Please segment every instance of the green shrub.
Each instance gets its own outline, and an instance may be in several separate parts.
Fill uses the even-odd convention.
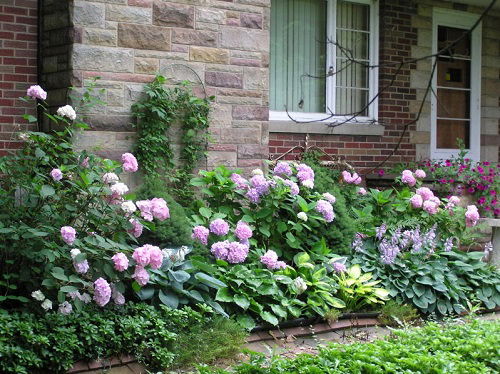
[[[49,313],[41,316],[27,313],[0,314],[0,373],[64,373],[77,361],[109,357],[113,355],[126,354],[134,355],[142,363],[154,370],[162,370],[173,366],[211,361],[216,356],[233,354],[244,341],[244,332],[234,322],[212,315],[209,309],[203,307],[201,313],[188,307],[176,310],[162,306],[156,309],[145,304],[129,304],[123,307],[103,309],[88,307],[81,311],[67,316],[57,313]],[[203,344],[200,340],[201,335],[211,344]]]
[[[419,317],[418,311],[410,305],[405,304],[401,304],[393,300],[389,300],[381,309],[381,313],[378,318],[383,324],[392,326],[405,325],[409,323],[418,319]]]
[[[168,192],[166,184],[159,178],[151,177],[147,177],[137,192],[137,200],[150,199],[155,197],[162,198],[166,201],[170,211],[170,216],[176,218],[160,222],[156,222],[154,230],[144,230],[143,234],[139,240],[144,243],[153,243],[163,248],[171,246],[176,247],[191,244],[191,227],[185,210],[180,204],[176,202]]]
[[[497,373],[500,362],[498,348],[498,337],[500,333],[500,322],[473,321],[472,323],[443,326],[435,323],[431,323],[422,328],[394,331],[395,337],[368,343],[341,344],[335,343],[321,350],[318,355],[302,354],[292,359],[273,358],[270,362],[262,354],[254,356],[250,363],[244,363],[234,368],[232,373],[241,374],[297,374],[301,373],[320,374],[368,373],[375,374],[398,373],[492,373]],[[212,373],[222,374],[230,372],[220,369],[200,368],[199,373],[205,374]]]

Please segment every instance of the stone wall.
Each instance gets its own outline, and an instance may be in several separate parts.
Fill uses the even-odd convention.
[[[81,86],[88,85],[91,78],[99,76],[98,85],[107,89],[103,98],[107,103],[106,108],[97,108],[88,115],[93,129],[80,137],[80,144],[88,148],[99,142],[106,146],[107,156],[114,157],[131,146],[133,134],[131,124],[130,107],[141,95],[144,84],[153,80],[156,74],[162,74],[173,84],[186,80],[192,82],[198,95],[204,94],[203,85],[207,94],[216,96],[211,116],[210,129],[212,140],[205,166],[211,167],[222,164],[230,167],[251,168],[261,166],[268,153],[268,84],[269,34],[268,29],[269,0],[99,0],[89,1],[75,0],[72,12],[75,38],[71,58],[73,81]]]
[[[25,114],[37,115],[34,102],[25,103],[17,99],[26,94],[26,90],[29,86],[37,83],[37,0],[1,0],[0,5],[0,156],[6,154],[11,150],[19,148],[22,144],[16,134],[20,131],[36,130],[36,126],[28,123],[21,117]]]

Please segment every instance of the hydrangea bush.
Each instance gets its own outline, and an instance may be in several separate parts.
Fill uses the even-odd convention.
[[[138,170],[137,159],[130,153],[123,154],[120,162],[100,158],[84,152],[76,152],[71,143],[71,137],[77,129],[87,126],[77,119],[77,111],[67,104],[53,115],[45,111],[45,116],[62,130],[50,134],[35,132],[25,132],[20,135],[25,144],[17,153],[0,158],[0,170],[3,175],[0,184],[0,252],[1,258],[0,301],[3,307],[18,307],[20,302],[34,301],[33,307],[46,309],[57,309],[64,314],[70,313],[73,307],[81,308],[83,304],[93,302],[102,307],[111,302],[123,305],[125,297],[148,283],[151,271],[161,267],[164,255],[160,248],[147,244],[139,247],[136,240],[148,226],[153,227],[153,221],[160,222],[169,218],[169,209],[164,199],[158,198],[133,202],[128,186],[119,179],[122,172],[134,173]],[[45,110],[46,93],[40,86],[33,86],[28,89],[27,95],[35,100]]]

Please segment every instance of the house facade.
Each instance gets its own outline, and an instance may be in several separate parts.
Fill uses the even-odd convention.
[[[362,172],[403,162],[431,158],[450,158],[459,151],[455,141],[460,138],[474,160],[498,161],[500,141],[500,1],[480,17],[490,4],[489,0],[287,0],[3,0],[0,4],[0,89],[0,152],[20,146],[14,135],[18,130],[33,129],[21,119],[24,113],[34,113],[34,108],[15,99],[24,94],[27,85],[39,83],[49,92],[49,105],[56,107],[67,102],[70,85],[78,92],[99,76],[97,85],[106,89],[101,98],[108,104],[86,114],[93,129],[79,136],[77,142],[83,148],[94,149],[111,158],[133,147],[133,134],[130,106],[142,95],[143,86],[161,73],[173,84],[188,80],[197,92],[215,96],[210,127],[211,141],[205,167],[220,165],[243,169],[259,168],[267,158],[294,158],[302,151],[298,148],[283,156],[295,146],[316,146],[331,155],[342,157]]]

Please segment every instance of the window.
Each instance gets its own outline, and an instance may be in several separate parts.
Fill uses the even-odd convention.
[[[270,98],[270,120],[288,120],[287,109],[293,117],[300,120],[321,120],[331,113],[342,119],[359,112],[358,120],[372,120],[377,118],[377,100],[368,105],[377,92],[377,69],[367,67],[378,63],[378,16],[376,0],[271,0]]]
[[[436,73],[433,79],[433,90],[431,114],[431,156],[436,159],[443,159],[457,156],[459,150],[457,139],[469,150],[470,158],[479,159],[480,132],[480,61],[481,27],[476,28],[471,34],[466,33],[476,21],[478,16],[466,13],[435,9],[434,13],[433,40],[433,53],[444,49],[460,38],[460,42],[438,57],[436,63]]]

